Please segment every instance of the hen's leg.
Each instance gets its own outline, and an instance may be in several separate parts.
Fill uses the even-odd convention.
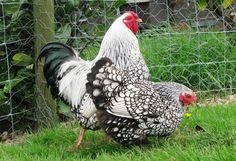
[[[76,147],[79,148],[82,142],[86,129],[82,128],[81,128],[79,136],[77,140]]]

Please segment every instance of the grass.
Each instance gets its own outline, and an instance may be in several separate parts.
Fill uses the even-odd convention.
[[[236,160],[236,104],[231,104],[231,105],[191,108],[188,110],[192,113],[192,117],[185,117],[176,132],[172,135],[168,137],[157,138],[157,137],[150,138],[150,143],[143,146],[136,146],[126,147],[111,141],[110,143],[104,139],[104,133],[100,131],[87,131],[83,147],[78,150],[71,150],[71,146],[74,145],[77,135],[78,137],[79,129],[77,123],[71,123],[61,124],[51,129],[42,129],[39,133],[30,135],[18,144],[2,144],[0,147],[0,160],[5,161],[9,160],[14,161],[33,161],[40,161],[51,160],[55,161],[88,160],[96,160],[100,161],[109,160],[120,160],[124,161],[129,160],[182,160],[191,161],[202,160],[206,161],[217,160],[221,161],[228,160]],[[201,126],[205,131],[196,131],[195,126],[197,125]]]

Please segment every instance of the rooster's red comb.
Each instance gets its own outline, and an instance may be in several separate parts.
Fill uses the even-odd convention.
[[[136,14],[134,11],[127,11],[124,13],[129,13],[136,18],[138,18],[137,12]]]

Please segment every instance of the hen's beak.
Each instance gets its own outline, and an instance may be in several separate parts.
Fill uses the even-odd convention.
[[[139,18],[138,17],[137,22],[141,23],[139,22],[143,22],[141,18]]]

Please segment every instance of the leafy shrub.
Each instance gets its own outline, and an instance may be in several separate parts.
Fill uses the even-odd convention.
[[[0,48],[0,61],[1,65],[0,70],[0,114],[1,120],[0,129],[0,133],[6,130],[12,130],[13,127],[17,129],[19,128],[32,127],[33,123],[35,120],[33,116],[34,102],[33,98],[34,94],[33,88],[34,84],[33,60],[34,58],[34,44],[33,40],[34,23],[32,9],[32,1],[19,1],[13,0],[12,3],[4,3],[1,5],[3,13],[0,14],[3,16],[0,20],[0,39],[1,43]]]

